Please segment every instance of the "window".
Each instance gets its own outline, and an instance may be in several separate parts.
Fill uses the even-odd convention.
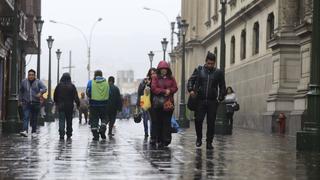
[[[259,53],[259,24],[257,21],[254,25],[253,30],[253,55],[255,55]]]
[[[230,64],[234,64],[235,62],[235,38],[233,35],[231,39],[230,50]]]
[[[214,0],[214,10],[212,18],[214,21],[215,22],[219,21],[218,20],[218,7],[219,5],[218,0]]]
[[[207,9],[208,13],[207,11],[207,21],[210,21],[211,19],[211,0],[206,0],[208,1],[207,6],[208,6]]]
[[[240,54],[241,60],[245,59],[246,57],[246,30],[244,30],[246,29],[242,30],[241,35],[241,44],[240,48],[241,48]]]
[[[268,15],[267,24],[267,40],[269,40],[273,38],[274,32],[274,15],[275,14],[271,13]]]

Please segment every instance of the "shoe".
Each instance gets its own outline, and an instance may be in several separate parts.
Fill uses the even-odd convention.
[[[93,137],[92,140],[95,141],[99,141],[99,137]]]
[[[147,138],[149,137],[148,133],[145,133],[144,137]]]
[[[36,133],[32,133],[31,136],[32,138],[36,138],[37,136],[37,134]]]
[[[104,132],[99,132],[100,135],[103,140],[107,139],[106,138],[106,136]]]
[[[79,120],[79,124],[81,124],[81,120]]]
[[[201,140],[197,140],[196,143],[196,147],[201,147],[202,143],[202,141]]]
[[[150,143],[149,141],[150,145],[154,145],[152,146],[156,145],[156,140],[154,139],[150,139]]]
[[[60,139],[59,137],[60,140],[64,140],[64,135],[60,135]]]
[[[24,137],[27,137],[28,135],[27,131],[23,131],[19,133],[21,134],[20,135]]]
[[[206,149],[209,150],[213,150],[214,148],[212,145],[212,143],[207,143]]]
[[[99,132],[96,130],[92,130],[93,139],[91,140],[95,141],[99,141]]]
[[[110,137],[114,136],[114,134],[110,133],[108,133],[109,138]]]
[[[67,140],[71,140],[71,136],[67,136]]]

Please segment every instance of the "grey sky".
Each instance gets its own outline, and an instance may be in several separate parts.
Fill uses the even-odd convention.
[[[96,25],[93,35],[92,42],[91,70],[102,69],[105,76],[116,75],[116,70],[122,70],[133,69],[135,72],[135,77],[140,78],[144,77],[149,66],[149,62],[147,54],[151,50],[156,51],[162,49],[160,41],[164,37],[170,38],[170,27],[165,17],[158,12],[142,10],[144,6],[160,10],[167,15],[170,21],[174,21],[176,17],[180,12],[180,4],[181,0],[42,0],[42,15],[45,22],[43,29],[42,40],[42,52],[41,77],[47,79],[48,75],[48,49],[46,40],[48,35],[52,35],[55,40],[53,44],[52,55],[52,80],[54,85],[56,81],[57,63],[55,51],[60,47],[62,53],[60,66],[68,66],[68,51],[72,49],[72,55],[73,65],[77,67],[72,71],[72,77],[75,81],[77,86],[85,86],[87,81],[87,53],[85,41],[81,34],[76,30],[64,25],[50,23],[49,20],[55,20],[71,24],[78,27],[89,37],[90,30],[93,24],[100,16],[103,20]],[[26,69],[32,68],[36,68],[36,55],[26,58],[31,60]],[[154,63],[155,66],[162,58],[162,52],[156,52]],[[62,69],[60,74],[68,70]],[[170,43],[167,48],[170,49]]]

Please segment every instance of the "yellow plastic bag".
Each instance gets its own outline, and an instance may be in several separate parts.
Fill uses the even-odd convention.
[[[150,94],[146,95],[145,93],[144,95],[140,97],[140,107],[145,111],[146,111],[151,108],[151,105]]]

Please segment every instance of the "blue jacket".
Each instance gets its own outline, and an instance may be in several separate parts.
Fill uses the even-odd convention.
[[[40,103],[40,97],[37,97],[37,94],[42,93],[40,94],[44,94],[47,90],[46,86],[43,83],[43,82],[37,79],[35,79],[32,85],[28,79],[24,79],[21,83],[19,91],[19,101],[23,103]]]

